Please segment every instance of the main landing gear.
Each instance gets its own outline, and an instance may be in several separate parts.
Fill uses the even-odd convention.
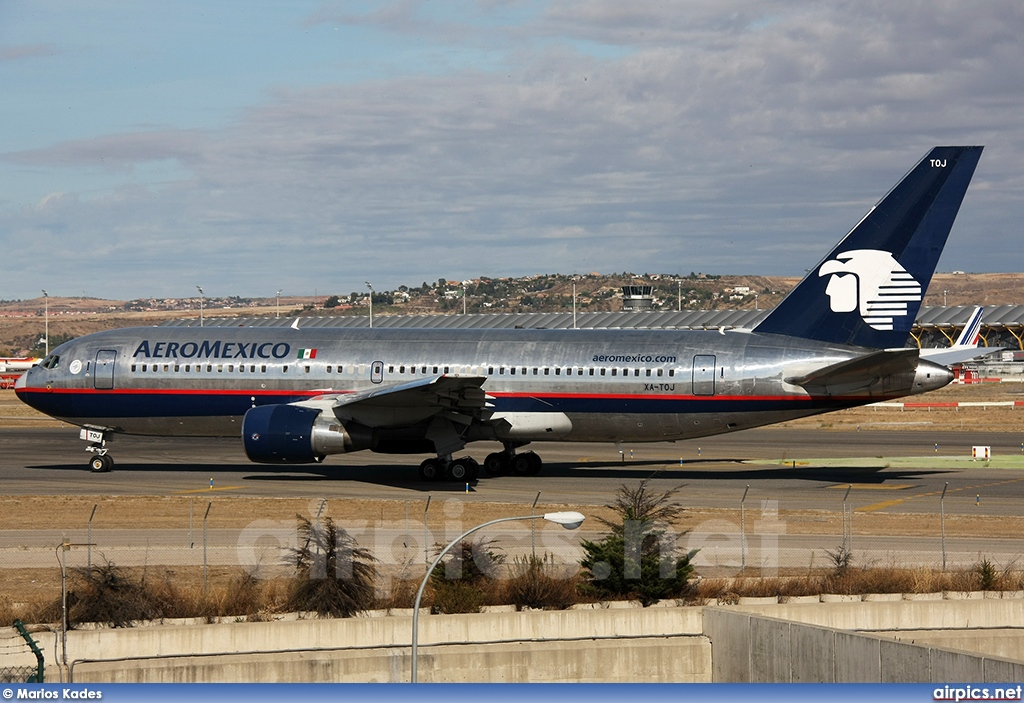
[[[536,476],[541,472],[543,463],[539,455],[531,451],[520,453],[515,453],[515,446],[507,446],[504,451],[489,454],[481,465],[469,456],[453,459],[449,456],[444,457],[430,458],[421,463],[419,469],[420,477],[427,481],[449,480],[461,482],[475,481],[479,476],[481,468],[489,477],[508,474],[518,476]]]
[[[422,462],[419,468],[420,477],[425,480],[430,481],[442,480],[446,478],[454,481],[467,482],[476,480],[479,476],[480,465],[471,457],[462,457],[454,460],[449,456],[428,459]]]
[[[80,438],[91,443],[85,450],[93,454],[89,462],[89,469],[95,473],[104,473],[112,470],[114,462],[113,458],[105,444],[113,439],[107,431],[87,428],[82,428],[80,432]]]

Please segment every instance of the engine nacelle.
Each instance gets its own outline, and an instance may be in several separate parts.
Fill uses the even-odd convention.
[[[278,464],[291,464],[321,462],[326,455],[342,453],[363,449],[368,442],[356,442],[350,433],[337,419],[318,410],[295,405],[280,404],[254,407],[245,414],[242,425],[242,439],[247,456],[252,462]]]

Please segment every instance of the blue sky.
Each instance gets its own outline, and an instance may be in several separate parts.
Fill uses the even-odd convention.
[[[1016,0],[917,3],[755,0],[634,1],[603,0],[438,2],[27,2],[8,0],[0,6],[0,243],[3,253],[0,299],[72,294],[117,298],[191,295],[198,283],[210,295],[330,294],[438,280],[554,272],[727,273],[798,274],[810,266],[933,145],[953,142],[987,145],[939,270],[1023,271],[1024,163],[1021,117],[1024,112],[1024,6]]]

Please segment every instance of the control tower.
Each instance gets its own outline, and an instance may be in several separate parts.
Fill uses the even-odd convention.
[[[623,298],[623,309],[627,311],[648,311],[653,309],[653,285],[626,285],[622,286]]]

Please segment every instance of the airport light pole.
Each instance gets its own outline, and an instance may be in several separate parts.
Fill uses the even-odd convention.
[[[574,275],[572,286],[573,319],[573,329],[577,329],[577,293],[576,278]]]
[[[280,296],[283,290],[276,290],[276,318],[280,318]]]
[[[372,329],[373,325],[373,315],[372,298],[374,290],[372,285],[369,281],[365,281],[365,284],[369,290],[369,325]]]
[[[204,292],[202,287],[197,285],[196,287],[201,297],[200,314],[200,319],[201,327],[205,326],[204,325],[204,303],[205,299]]]
[[[940,520],[941,536],[942,558],[942,567],[944,573],[946,569],[946,550],[945,527],[944,522],[945,522],[944,499],[949,483],[946,481],[940,497]]]
[[[44,301],[44,336],[45,352],[44,356],[48,355],[48,294],[46,290],[42,290]]]
[[[586,518],[583,514],[573,511],[567,511],[533,515],[519,516],[500,518],[483,523],[468,530],[457,537],[447,545],[429,566],[418,590],[414,605],[412,629],[411,662],[411,683],[418,683],[418,621],[421,601],[423,593],[433,571],[443,558],[447,554],[457,545],[468,536],[477,531],[501,522],[533,520],[540,518],[561,525],[566,529],[577,529]]]

